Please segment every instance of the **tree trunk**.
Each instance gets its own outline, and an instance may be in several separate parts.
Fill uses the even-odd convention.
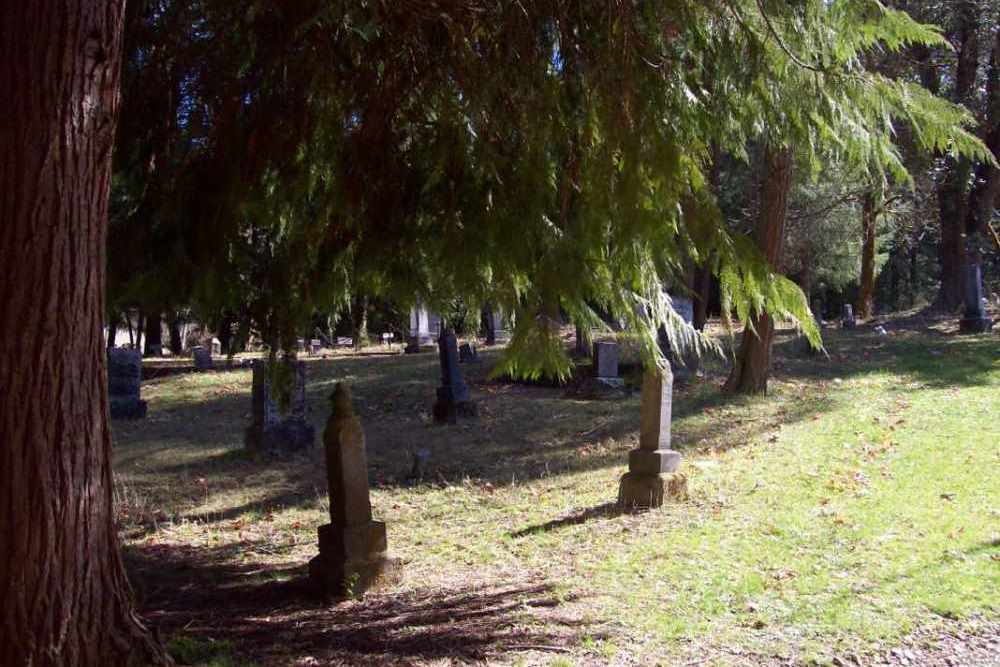
[[[129,344],[131,349],[135,349],[136,343],[132,322],[131,314],[127,309],[124,314],[128,330],[129,338]]]
[[[862,208],[862,261],[860,281],[860,287],[857,304],[857,317],[861,319],[870,319],[874,314],[875,270],[876,246],[876,202],[874,192],[866,190],[863,197]]]
[[[115,315],[113,314],[109,317],[107,341],[106,340],[108,350],[113,350],[116,346],[116,341],[118,326],[118,324],[115,319]]]
[[[760,209],[756,233],[758,246],[773,270],[778,271],[783,246],[788,196],[791,184],[792,154],[789,148],[776,148],[768,146],[765,151],[760,197]],[[764,312],[751,317],[752,331],[749,325],[745,328],[734,367],[724,387],[726,392],[753,394],[766,393],[771,360],[771,353],[774,331],[774,324],[769,314]]]
[[[144,356],[162,356],[162,328],[161,315],[158,310],[147,317],[145,333]]]
[[[590,357],[592,352],[592,338],[590,326],[577,322],[575,325],[575,352],[578,357]]]
[[[183,341],[181,331],[180,319],[175,312],[171,312],[168,318],[169,345],[172,356],[180,356],[183,352]]]
[[[956,310],[963,302],[963,279],[962,268],[965,263],[965,229],[968,213],[968,183],[972,174],[972,163],[966,158],[953,159],[948,157],[938,192],[941,235],[939,250],[939,261],[941,272],[939,292],[935,300],[934,308],[950,312]],[[975,91],[978,66],[978,8],[975,2],[965,0],[956,8],[960,23],[957,33],[959,43],[953,101],[974,108],[969,102]]]
[[[698,267],[694,273],[693,289],[694,293],[694,302],[693,325],[696,330],[703,331],[707,322],[709,301],[711,296],[712,275],[707,263]]]
[[[6,396],[18,399],[0,401],[0,544],[0,664],[46,666],[166,664],[168,659],[134,611],[114,523],[105,348],[103,342],[105,247],[112,146],[117,115],[123,9],[121,0],[38,0],[30,3],[6,3],[0,23],[0,89],[7,92],[6,112],[0,130],[0,262],[4,267],[4,289],[0,290],[0,371]]]
[[[368,300],[367,296],[356,296],[352,301],[351,307],[352,329],[352,336],[353,346],[355,350],[360,350],[368,338],[367,316]]]
[[[217,338],[219,339],[222,354],[226,355],[230,355],[230,348],[232,337],[232,326],[234,319],[232,316],[227,314],[223,316],[217,332]]]

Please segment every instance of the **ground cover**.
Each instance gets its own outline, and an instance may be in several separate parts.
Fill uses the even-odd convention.
[[[790,331],[781,333],[770,394],[755,400],[720,396],[721,365],[676,393],[674,432],[690,482],[690,499],[642,514],[620,514],[613,504],[629,450],[637,443],[639,395],[616,402],[568,399],[560,389],[489,381],[490,349],[480,365],[463,367],[479,405],[479,418],[453,426],[433,426],[429,413],[438,376],[436,355],[339,355],[308,361],[311,419],[321,430],[334,383],[350,381],[367,434],[375,515],[388,523],[390,548],[407,563],[399,586],[334,606],[309,598],[301,580],[326,511],[321,452],[280,460],[257,460],[242,452],[242,430],[248,421],[250,372],[241,368],[204,373],[162,372],[143,384],[150,415],[144,422],[115,422],[116,493],[130,569],[145,611],[161,626],[179,660],[212,664],[451,664],[482,661],[500,664],[845,664],[880,660],[932,662],[941,636],[977,636],[989,655],[1000,615],[1000,488],[994,472],[1000,461],[1000,344],[995,335],[960,337],[943,325],[903,319],[888,323],[889,336],[867,328],[825,331],[829,357],[802,355]],[[423,479],[408,479],[418,449],[431,452]]]

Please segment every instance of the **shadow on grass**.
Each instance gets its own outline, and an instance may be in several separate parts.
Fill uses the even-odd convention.
[[[518,538],[559,529],[567,526],[583,524],[594,519],[607,518],[613,518],[621,515],[625,512],[617,502],[609,502],[540,524],[533,525],[510,533],[510,537]]]
[[[133,582],[140,593],[142,610],[166,635],[180,633],[230,642],[241,656],[271,664],[290,664],[301,658],[314,657],[322,664],[411,664],[415,660],[481,661],[519,651],[563,652],[577,643],[585,622],[560,614],[559,608],[567,599],[556,596],[549,584],[529,582],[500,587],[424,590],[366,595],[363,599],[331,604],[315,596],[301,566],[277,570],[268,567],[265,578],[251,566],[233,562],[253,544],[236,544],[214,549],[162,546],[127,549],[126,560]]]

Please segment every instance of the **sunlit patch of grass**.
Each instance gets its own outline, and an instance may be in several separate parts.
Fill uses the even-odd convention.
[[[677,391],[673,444],[684,453],[691,497],[653,512],[622,515],[612,506],[629,451],[637,442],[639,397],[618,401],[567,400],[558,389],[486,383],[489,362],[465,368],[480,406],[479,420],[435,427],[427,416],[437,380],[435,356],[316,359],[309,365],[311,418],[319,431],[328,411],[326,398],[336,381],[352,377],[356,407],[367,432],[374,514],[388,523],[390,548],[407,562],[396,595],[421,587],[457,587],[541,579],[555,586],[568,609],[607,630],[607,636],[580,636],[577,661],[635,661],[661,655],[666,663],[706,654],[724,665],[732,646],[753,654],[822,663],[837,653],[864,651],[937,621],[1000,612],[1000,489],[993,474],[1000,456],[1000,355],[995,337],[931,338],[905,333],[888,337],[834,331],[826,334],[831,360],[799,356],[784,338],[769,396],[734,400],[719,395],[717,375]],[[204,548],[237,547],[229,557],[261,574],[301,566],[316,552],[316,528],[328,518],[321,450],[285,459],[259,460],[242,453],[240,439],[249,409],[249,371],[158,378],[148,393],[152,422],[116,425],[116,472],[132,545],[180,544]],[[416,448],[429,448],[432,456],[422,480],[407,480]],[[544,622],[527,614],[524,623]]]

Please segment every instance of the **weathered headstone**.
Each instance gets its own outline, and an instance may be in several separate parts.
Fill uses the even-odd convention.
[[[142,356],[140,351],[121,348],[116,348],[108,351],[108,382],[110,417],[114,419],[137,419],[145,417],[147,410],[147,403],[140,399],[142,367]]]
[[[316,440],[313,426],[308,422],[305,395],[305,363],[300,361],[281,361],[282,366],[278,372],[285,374],[284,379],[289,385],[286,407],[280,405],[272,388],[267,362],[259,361],[252,366],[252,404],[251,423],[245,434],[245,444],[248,449],[270,453],[282,453],[311,448]]]
[[[297,338],[296,343],[297,351],[301,353],[302,352],[306,352],[306,348],[305,339],[301,338]]]
[[[212,338],[211,342],[211,346],[212,354],[217,356],[222,354],[222,348],[221,341],[217,338]]]
[[[331,398],[332,411],[323,433],[327,470],[330,522],[318,528],[319,554],[309,562],[310,579],[321,594],[335,597],[358,596],[366,590],[398,581],[402,562],[388,554],[385,522],[373,521],[369,494],[368,473],[364,434],[359,418],[354,414],[349,390],[345,384],[338,384]]]
[[[208,349],[203,346],[196,346],[191,349],[194,365],[197,370],[211,370],[214,366],[212,356]]]
[[[504,344],[510,341],[510,332],[505,325],[505,320],[501,311],[492,309],[488,309],[485,314],[486,318],[486,325],[485,329],[487,345]]]
[[[463,343],[459,348],[459,363],[477,363],[479,360],[477,352],[475,347],[469,343]]]
[[[321,350],[322,346],[322,341],[319,339],[311,339],[310,344],[309,353],[312,355],[319,354]]]
[[[697,355],[690,351],[684,352],[672,350],[666,330],[662,326],[658,332],[658,344],[663,354],[670,362],[674,380],[680,382],[687,382],[700,367],[700,360]],[[671,296],[671,303],[674,310],[688,325],[693,325],[694,311],[693,299],[680,296]]]
[[[854,313],[852,304],[844,303],[843,309],[842,328],[847,329],[854,329],[856,326],[856,319]]]
[[[444,331],[438,339],[439,355],[442,377],[442,386],[437,389],[437,399],[433,407],[434,421],[441,422],[455,423],[458,416],[474,416],[476,412],[476,407],[470,396],[470,392],[460,372],[456,336],[452,331]]]
[[[595,377],[603,383],[619,387],[623,385],[623,380],[619,376],[619,344],[612,341],[595,341],[593,345],[593,354],[592,354]]]
[[[960,333],[980,333],[988,331],[992,328],[993,322],[988,316],[984,305],[981,267],[977,264],[968,264],[963,267],[964,295],[964,314],[960,321]]]
[[[410,312],[410,331],[405,353],[419,353],[423,348],[434,344],[436,334],[440,325],[440,317],[430,311],[419,302]]]
[[[394,332],[384,332],[381,334],[381,338],[383,345],[391,347],[395,336]]]
[[[682,498],[686,496],[686,477],[677,471],[681,458],[679,453],[671,449],[672,390],[673,380],[670,369],[647,371],[643,378],[641,406],[641,422],[639,447],[629,452],[629,471],[621,478],[618,502],[623,509],[642,508],[654,508],[662,505],[665,497]]]

